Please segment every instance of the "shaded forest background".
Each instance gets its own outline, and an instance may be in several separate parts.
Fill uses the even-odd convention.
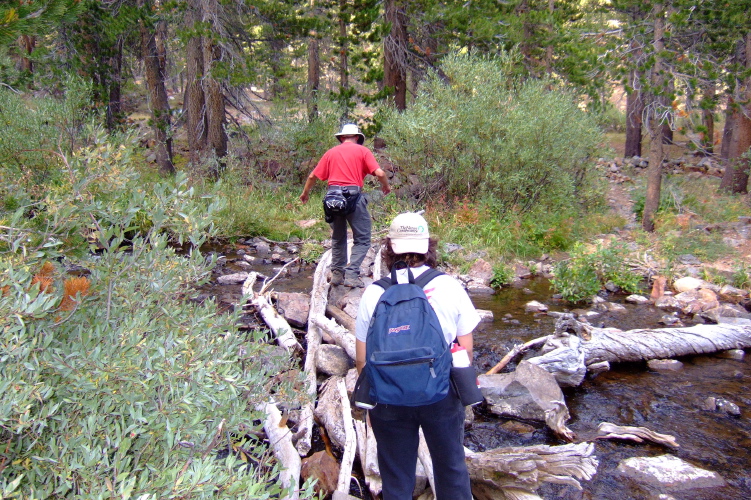
[[[650,166],[642,226],[649,231],[654,230],[654,215],[659,206],[663,146],[676,130],[684,133],[698,152],[718,155],[727,167],[720,188],[733,193],[747,193],[751,123],[749,117],[751,35],[745,2],[737,0],[719,2],[673,1],[660,2],[563,0],[502,2],[486,1],[461,2],[376,0],[302,1],[201,0],[179,1],[129,0],[97,1],[49,0],[8,2],[0,13],[0,36],[5,50],[1,81],[16,91],[65,92],[65,76],[75,74],[91,85],[91,107],[102,111],[109,131],[127,126],[128,99],[147,100],[151,117],[153,158],[162,174],[173,174],[183,152],[192,168],[204,168],[213,176],[221,169],[235,137],[258,162],[264,131],[291,122],[290,117],[306,117],[308,136],[336,127],[337,122],[358,121],[371,137],[381,133],[390,108],[403,112],[412,106],[432,76],[452,84],[441,64],[446,56],[458,51],[486,57],[513,54],[505,69],[509,85],[532,80],[544,81],[550,90],[569,92],[580,106],[593,113],[607,113],[615,86],[626,92],[625,156],[649,156]],[[294,169],[283,153],[259,166],[275,175]],[[294,156],[319,153],[308,144],[294,144]],[[184,139],[188,150],[175,151],[175,140]],[[717,116],[725,126],[716,130]],[[642,152],[642,138],[650,147]]]

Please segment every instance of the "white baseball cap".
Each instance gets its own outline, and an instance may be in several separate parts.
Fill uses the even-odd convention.
[[[408,212],[397,215],[392,223],[388,234],[393,252],[397,254],[411,253],[424,254],[428,253],[430,235],[427,222],[420,214]]]
[[[364,135],[360,132],[359,127],[355,124],[350,123],[343,125],[341,131],[335,134],[335,136],[341,143],[342,137],[349,136],[358,136],[357,144],[363,145],[365,139]]]

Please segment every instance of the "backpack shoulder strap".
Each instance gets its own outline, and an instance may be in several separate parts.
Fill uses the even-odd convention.
[[[435,278],[439,276],[444,274],[444,273],[434,268],[431,268],[426,271],[422,273],[419,277],[415,279],[415,284],[422,288],[423,288]]]
[[[387,289],[393,284],[390,277],[388,276],[375,281],[373,284],[379,286],[385,290]]]
[[[422,288],[423,288],[435,278],[446,273],[444,273],[434,268],[430,268],[419,276],[418,278],[415,278],[415,284]],[[389,275],[373,283],[378,286],[379,286],[385,290],[392,286],[393,284]]]

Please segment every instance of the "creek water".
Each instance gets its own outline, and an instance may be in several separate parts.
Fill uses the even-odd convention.
[[[615,364],[610,371],[586,379],[580,387],[563,389],[571,417],[567,426],[577,434],[577,441],[594,441],[599,466],[593,480],[582,482],[582,490],[547,483],[537,492],[545,499],[649,500],[658,498],[688,500],[751,499],[751,359],[733,360],[708,355],[682,358],[683,369],[673,372],[657,372],[649,370],[645,363]],[[567,311],[568,304],[555,299],[546,279],[525,280],[494,295],[472,295],[475,307],[493,311],[494,321],[482,323],[475,333],[475,364],[479,372],[485,372],[515,345],[554,332],[555,317],[544,314],[525,313],[524,305],[531,300],[537,300],[549,306],[551,311]],[[621,460],[631,457],[659,456],[671,454],[696,466],[719,473],[727,483],[725,487],[685,490],[665,496],[657,489],[641,485],[619,474],[616,469]],[[562,444],[543,424],[528,422],[523,425],[503,425],[508,422],[479,406],[475,408],[475,420],[465,432],[465,446],[477,451],[507,446],[551,445]],[[660,433],[673,435],[681,446],[678,450],[654,444],[626,441],[596,440],[597,427],[602,421],[627,426],[643,426]],[[615,327],[623,330],[662,327],[657,321],[666,313],[653,307],[624,304],[627,312],[605,314],[592,321],[596,326]],[[313,267],[293,265],[287,275],[276,280],[273,288],[278,291],[311,292]],[[723,397],[737,404],[741,410],[741,417],[699,409],[708,396]],[[238,303],[239,285],[219,286],[214,283],[204,287],[203,293]],[[217,272],[223,274],[247,270],[247,265],[237,266],[238,254],[224,250],[225,261]],[[260,259],[252,264],[253,269],[269,277],[274,276],[279,266]],[[610,294],[606,300],[623,303],[623,296]]]
[[[585,380],[580,387],[563,389],[571,417],[568,426],[577,434],[577,441],[594,441],[599,462],[597,473],[591,481],[582,482],[583,491],[547,484],[538,491],[543,498],[620,500],[661,498],[659,490],[643,486],[619,474],[616,469],[620,461],[627,458],[671,454],[696,466],[719,473],[728,482],[726,487],[688,490],[671,494],[673,498],[694,500],[751,499],[751,359],[739,361],[708,355],[681,358],[683,369],[673,372],[653,372],[643,363],[615,364],[610,371]],[[492,365],[482,359],[496,360],[489,350],[504,354],[515,344],[552,333],[555,321],[554,317],[524,313],[524,305],[531,300],[537,300],[549,306],[551,311],[566,311],[566,304],[555,300],[546,280],[536,279],[502,290],[494,296],[472,296],[475,307],[494,311],[494,322],[483,324],[475,336],[478,370],[485,370]],[[505,431],[501,425],[504,421],[481,411],[467,434],[466,446],[478,450],[507,446],[523,446],[537,444],[563,444],[541,425],[535,424],[532,432]],[[646,427],[656,432],[674,435],[681,448],[673,449],[654,444],[595,439],[599,422]],[[665,327],[657,322],[665,313],[653,307],[624,304],[627,313],[604,315],[592,321],[598,326],[628,329]],[[737,404],[741,410],[741,417],[700,410],[701,402],[709,396],[723,397]],[[606,298],[613,302],[623,302],[623,296],[611,295]]]

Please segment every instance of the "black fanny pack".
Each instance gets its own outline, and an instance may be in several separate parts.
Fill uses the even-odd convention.
[[[332,222],[334,217],[350,215],[354,211],[361,195],[359,188],[343,187],[330,187],[323,199],[323,207],[326,218],[326,222]]]

